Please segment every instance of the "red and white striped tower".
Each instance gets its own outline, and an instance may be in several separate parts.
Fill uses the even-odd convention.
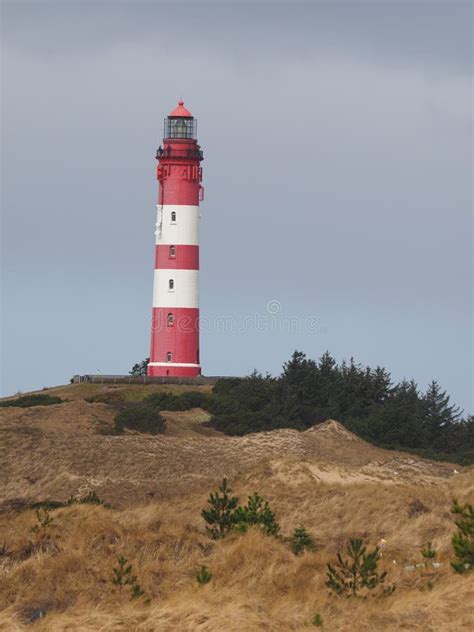
[[[148,376],[196,376],[201,374],[199,354],[199,204],[203,196],[201,163],[203,155],[196,139],[197,122],[180,100],[178,106],[165,120],[163,146],[158,149],[157,156],[158,162],[157,177],[159,182],[158,211],[157,216],[151,347]]]

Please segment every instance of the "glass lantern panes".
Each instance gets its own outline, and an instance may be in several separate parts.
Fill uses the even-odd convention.
[[[164,122],[164,138],[184,138],[195,139],[197,130],[197,122],[194,118],[174,117],[167,117]]]

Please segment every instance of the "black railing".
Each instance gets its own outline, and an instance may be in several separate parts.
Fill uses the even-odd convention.
[[[164,149],[160,146],[157,151],[156,158],[158,161],[162,158],[173,160],[196,160],[200,161],[203,160],[203,153],[201,149],[196,147],[185,149],[173,149],[169,146]]]
[[[74,375],[72,379],[73,383],[119,384],[168,384],[213,385],[217,380],[226,378],[230,376],[204,376],[202,375],[194,377],[166,376],[144,376],[138,377],[119,375]]]

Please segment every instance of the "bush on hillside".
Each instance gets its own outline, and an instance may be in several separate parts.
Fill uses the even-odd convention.
[[[126,404],[124,397],[124,393],[120,391],[109,391],[111,392],[98,393],[84,399],[89,403],[103,403],[108,405],[116,409],[123,408]]]
[[[200,568],[196,574],[196,578],[199,585],[202,586],[210,582],[212,578],[212,573],[205,565],[201,565],[201,567]]]
[[[368,553],[361,539],[351,539],[348,545],[347,550],[348,558],[344,560],[339,552],[337,556],[337,561],[333,565],[328,564],[327,578],[326,585],[332,590],[338,594],[345,594],[349,596],[356,596],[365,589],[372,590],[384,582],[386,577],[386,572],[379,573],[377,568],[380,555],[378,547]]]
[[[34,394],[22,396],[12,400],[0,401],[0,407],[23,407],[44,406],[51,405],[60,404],[64,402],[61,398],[45,394]]]
[[[159,411],[147,405],[142,403],[131,405],[118,413],[115,417],[114,421],[115,427],[115,431],[119,433],[123,432],[124,428],[132,429],[138,431],[155,435],[166,431],[166,421],[161,415]]]
[[[470,504],[460,505],[455,499],[451,511],[456,518],[455,523],[458,529],[457,533],[452,536],[452,544],[458,561],[450,563],[455,571],[462,574],[474,570],[474,507]]]
[[[254,494],[248,497],[247,505],[241,507],[237,507],[234,517],[236,528],[241,531],[245,531],[248,527],[255,526],[260,526],[267,535],[279,535],[280,527],[276,520],[274,512],[270,509],[268,501],[262,499],[256,491]]]
[[[154,393],[145,398],[144,403],[159,410],[178,411],[182,411],[189,410],[193,408],[209,408],[210,397],[209,394],[197,391],[187,391],[187,392],[176,394],[169,392],[164,392]]]
[[[300,525],[295,528],[290,538],[290,542],[292,550],[295,555],[299,555],[307,551],[311,552],[316,550],[315,542],[312,537],[307,531],[303,525]]]
[[[210,508],[202,510],[201,515],[209,526],[205,529],[212,539],[220,539],[232,531],[245,532],[250,526],[261,526],[267,535],[278,535],[280,528],[276,520],[274,512],[270,508],[268,502],[259,496],[257,492],[248,497],[247,506],[238,506],[239,498],[231,495],[232,491],[224,478],[221,485],[215,493],[211,493],[208,502]]]
[[[133,377],[137,377],[146,376],[147,374],[147,367],[150,360],[149,356],[148,358],[146,358],[142,361],[133,365],[132,369],[129,371],[129,375]]]
[[[235,526],[235,512],[238,502],[238,497],[231,496],[232,491],[227,483],[227,479],[224,478],[219,488],[215,493],[211,493],[208,502],[209,508],[201,510],[201,516],[209,526],[206,526],[206,531],[212,539],[218,539],[223,537]]]

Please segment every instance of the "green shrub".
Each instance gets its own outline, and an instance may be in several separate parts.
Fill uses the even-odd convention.
[[[197,408],[208,409],[211,397],[208,393],[196,391],[188,391],[180,394],[179,398],[182,403],[183,407],[185,406],[184,410],[188,410],[193,408]]]
[[[35,512],[37,520],[37,524],[31,528],[32,532],[37,533],[43,532],[50,528],[54,522],[54,518],[50,514],[50,509],[46,506],[38,507]]]
[[[166,420],[160,415],[159,411],[143,403],[131,405],[118,413],[115,417],[114,422],[115,432],[122,433],[124,428],[128,428],[142,432],[153,434],[164,433],[166,430]]]
[[[317,627],[322,627],[323,625],[323,620],[322,616],[318,613],[313,617],[312,622],[312,624]]]
[[[144,399],[144,403],[160,410],[177,411],[184,411],[196,408],[202,408],[207,409],[210,405],[211,396],[207,393],[196,391],[188,391],[178,394],[167,392],[153,393]]]
[[[231,496],[232,491],[224,478],[222,483],[217,492],[211,493],[208,502],[210,509],[203,509],[201,515],[207,523],[206,530],[212,539],[218,539],[233,531],[245,532],[251,526],[261,526],[267,535],[278,535],[280,528],[268,503],[256,493],[248,497],[247,506],[238,506],[239,497]]]
[[[228,485],[225,477],[217,492],[211,493],[207,502],[211,508],[202,510],[201,515],[207,523],[206,530],[212,539],[216,539],[224,537],[235,525],[235,512],[238,502],[238,497],[231,496],[232,491]]]
[[[450,563],[452,567],[457,573],[464,574],[474,569],[474,507],[470,504],[461,505],[454,499],[451,512],[456,518],[455,523],[458,529],[457,533],[453,535],[452,541],[454,552],[459,561]]]
[[[31,395],[25,395],[12,400],[0,401],[0,407],[23,407],[44,406],[64,403],[64,400],[58,397],[45,394],[33,394]]]
[[[125,406],[125,401],[123,393],[118,391],[113,391],[109,392],[103,393],[98,393],[84,399],[87,403],[103,403],[115,408],[119,409]]]
[[[100,499],[95,491],[92,491],[82,497],[78,497],[71,495],[64,505],[65,506],[70,506],[76,504],[88,504],[103,505],[104,501]]]
[[[131,370],[129,371],[129,375],[133,377],[146,376],[147,374],[147,367],[150,360],[149,356],[142,361],[133,365]]]
[[[112,583],[121,587],[129,585],[131,588],[131,599],[137,598],[143,595],[144,593],[137,581],[137,577],[132,574],[132,565],[128,563],[127,559],[121,556],[118,560],[118,567],[112,568],[113,574]]]
[[[234,517],[236,528],[244,531],[250,526],[259,526],[263,528],[264,532],[268,535],[278,535],[280,528],[276,520],[274,512],[270,508],[267,500],[262,499],[256,491],[254,494],[248,497],[247,505],[236,509]]]
[[[437,551],[431,546],[431,542],[428,542],[421,550],[421,552],[422,556],[426,559],[433,559],[437,556]]]
[[[337,556],[337,561],[334,565],[328,564],[328,568],[326,585],[332,590],[338,594],[345,594],[355,596],[363,589],[372,590],[385,581],[386,576],[386,572],[378,573],[377,568],[379,557],[379,548],[367,553],[361,539],[351,539],[347,548],[348,558],[344,560],[339,552]]]
[[[309,533],[308,533],[303,525],[298,525],[294,530],[291,537],[290,541],[292,550],[295,555],[299,555],[306,551],[315,551],[316,547],[313,539]]]
[[[229,378],[222,378],[216,381],[212,391],[214,395],[224,395],[230,393],[240,386],[244,378],[227,377]]]
[[[204,586],[204,584],[208,584],[211,580],[212,579],[212,575],[211,571],[206,567],[208,566],[201,566],[201,567],[196,574],[196,578],[198,583],[200,586]]]
[[[204,585],[208,583],[209,583],[212,578],[212,574],[208,568],[206,566],[202,565],[196,575],[196,578],[199,585]]]

